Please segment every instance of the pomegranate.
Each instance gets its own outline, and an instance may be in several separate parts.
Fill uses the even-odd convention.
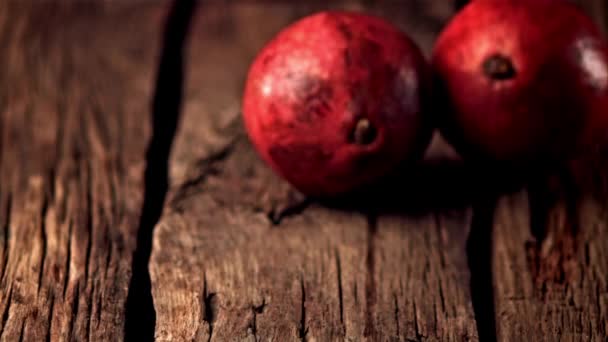
[[[422,112],[426,109],[429,72],[425,60],[417,46],[404,34],[382,19],[366,15],[346,12],[322,12],[300,20],[285,29],[264,47],[252,64],[246,82],[243,101],[244,122],[250,139],[261,156],[275,171],[303,193],[313,196],[330,196],[342,194],[369,184],[403,162],[420,156],[430,139],[431,128]]]
[[[522,167],[551,165],[555,162],[565,161],[590,143],[597,143],[600,135],[605,135],[608,124],[608,47],[591,20],[575,6],[563,0],[474,0],[455,16],[438,38],[432,58],[437,102],[441,104],[440,115],[440,129],[445,137],[466,158],[494,162],[498,165]]]

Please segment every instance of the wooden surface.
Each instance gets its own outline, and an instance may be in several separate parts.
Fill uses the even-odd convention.
[[[125,304],[131,277],[132,255],[136,246],[136,235],[141,212],[144,188],[145,151],[150,137],[150,100],[159,46],[159,28],[161,11],[150,6],[85,2],[68,3],[3,1],[0,5],[0,194],[0,341],[61,341],[74,340],[115,341],[124,338]]]
[[[500,200],[495,214],[493,256],[493,268],[496,302],[497,334],[500,341],[522,340],[547,341],[563,340],[568,341],[605,341],[608,335],[608,232],[605,200],[601,203],[589,198],[582,198],[577,204],[576,213],[569,218],[563,201],[558,200],[553,203],[545,222],[538,222],[534,216],[539,209],[534,203],[538,200],[534,191],[505,197]]]
[[[594,168],[594,175],[554,176],[522,189],[501,187],[500,175],[485,175],[460,162],[455,153],[437,136],[420,167],[403,171],[366,196],[324,203],[310,201],[293,191],[261,162],[244,135],[239,110],[242,87],[249,63],[266,41],[291,21],[327,6],[321,2],[264,2],[264,7],[249,1],[201,2],[195,10],[193,0],[181,0],[171,9],[168,2],[139,2],[93,1],[69,3],[8,1],[0,3],[0,331],[0,341],[78,340],[241,341],[495,341],[606,341],[608,334],[608,213],[605,196],[591,180],[605,178],[603,168]],[[333,1],[330,7],[367,11],[385,17],[410,34],[428,55],[438,32],[452,15],[457,1],[349,1]],[[605,20],[606,1],[580,0],[596,20]]]
[[[421,189],[399,200],[397,192],[385,195],[393,200],[406,202],[370,209],[363,205],[347,210],[332,209],[316,204],[300,208],[289,188],[263,165],[243,135],[238,109],[241,88],[250,59],[272,35],[295,18],[315,10],[310,6],[300,8],[280,3],[262,7],[244,3],[236,6],[203,5],[196,14],[189,47],[185,102],[180,134],[177,138],[171,162],[173,186],[162,218],[155,231],[150,267],[156,317],[156,336],[158,340],[314,340],[321,341],[368,338],[375,340],[389,338],[404,339],[477,340],[477,335],[471,302],[465,245],[471,217],[469,210],[445,211],[431,208],[432,197],[412,215],[404,215],[408,202],[418,204],[417,196],[425,196]],[[291,203],[296,203],[295,214],[275,224],[268,218]],[[411,32],[425,19],[409,19],[405,10],[399,17]],[[428,51],[434,32],[420,31],[417,38],[422,39]],[[449,16],[449,8],[435,9],[440,15]]]
[[[160,340],[363,340],[523,340],[530,338],[550,340],[602,340],[605,335],[606,249],[605,229],[588,222],[603,222],[599,212],[585,212],[586,224],[577,234],[578,244],[592,246],[594,260],[574,265],[586,274],[578,282],[538,285],[544,281],[531,269],[530,253],[537,249],[536,265],[551,263],[555,253],[568,253],[572,260],[584,255],[584,249],[568,250],[568,245],[548,246],[567,232],[552,227],[555,232],[535,242],[530,234],[526,197],[502,194],[495,212],[496,196],[474,180],[444,144],[437,139],[413,184],[402,184],[379,194],[382,198],[338,208],[317,203],[305,205],[261,163],[247,142],[239,122],[239,96],[249,61],[270,36],[295,18],[315,10],[315,6],[298,7],[278,4],[263,7],[242,4],[200,7],[196,14],[188,56],[188,75],[182,123],[171,160],[172,182],[169,199],[155,232],[150,268],[157,322],[155,336]],[[416,4],[364,9],[384,16],[412,34],[428,54],[437,31],[452,12],[449,2],[441,6]],[[552,294],[551,298],[523,290],[539,286]],[[287,207],[291,215],[275,224],[276,215]],[[537,215],[544,216],[563,209],[541,208]],[[601,238],[590,242],[594,233]],[[407,13],[423,13],[414,18]]]
[[[545,226],[531,229],[526,193],[495,195],[474,179],[440,140],[436,140],[414,186],[407,183],[379,194],[385,198],[338,208],[318,203],[304,204],[260,162],[243,135],[238,116],[240,91],[250,59],[271,35],[293,19],[315,10],[315,5],[300,7],[275,4],[262,8],[252,5],[204,6],[197,11],[189,48],[185,103],[181,127],[171,159],[172,185],[164,213],[155,231],[150,268],[156,316],[156,336],[158,340],[403,340],[586,340],[603,341],[606,335],[606,273],[608,241],[601,208],[591,199],[581,206],[579,229],[574,234],[552,217],[564,215],[563,197],[534,210]],[[413,2],[407,5],[365,10],[382,15],[407,30],[428,54],[436,32],[451,14],[450,3],[424,6]],[[581,273],[578,279],[557,275],[562,262]],[[276,224],[277,214],[287,207],[290,215]],[[554,194],[549,189],[541,201]],[[408,16],[415,9],[423,15]]]

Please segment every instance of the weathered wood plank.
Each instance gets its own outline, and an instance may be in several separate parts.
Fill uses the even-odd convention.
[[[478,340],[469,290],[469,276],[465,248],[471,216],[459,187],[445,197],[441,187],[453,179],[449,172],[434,175],[445,181],[427,179],[420,185],[404,184],[378,200],[385,204],[353,204],[351,208],[326,206],[316,203],[298,206],[276,226],[267,218],[292,202],[298,203],[298,197],[263,165],[244,136],[238,113],[242,85],[249,62],[267,39],[290,21],[323,6],[319,4],[266,3],[262,6],[242,1],[241,3],[204,3],[198,11],[191,37],[183,117],[171,159],[171,188],[168,202],[160,222],[155,229],[150,269],[154,302],[157,317],[155,337],[159,340],[312,340],[474,340]],[[410,1],[400,6],[393,2],[383,11],[368,4],[367,10],[385,15],[414,36],[428,51],[440,25],[451,13],[447,3],[438,1],[428,5]],[[439,143],[429,158],[436,160],[454,157]],[[343,3],[339,6],[362,9],[362,5]],[[422,173],[438,170],[430,164]],[[454,210],[441,209],[459,203]]]
[[[156,65],[162,9],[140,3],[136,5],[101,2],[75,2],[4,1],[0,5],[0,192],[0,341],[81,340],[123,340],[125,308],[144,188],[145,151],[150,135],[149,122],[151,91]]]

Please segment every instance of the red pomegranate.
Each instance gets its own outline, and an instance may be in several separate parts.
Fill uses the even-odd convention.
[[[278,173],[303,193],[314,196],[327,196],[343,194],[374,181],[405,160],[419,156],[428,143],[431,130],[423,115],[429,83],[426,79],[428,70],[421,52],[410,39],[390,24],[379,18],[361,14],[342,12],[323,12],[302,19],[283,30],[261,51],[251,66],[245,88],[243,103],[244,122],[250,138],[262,158]]]
[[[433,65],[437,104],[441,104],[441,132],[465,158],[496,162],[500,165],[522,166],[549,165],[553,162],[564,161],[589,144],[598,142],[599,135],[605,135],[608,124],[608,47],[591,20],[575,6],[563,0],[476,0],[467,5],[448,25],[439,37],[433,53]]]

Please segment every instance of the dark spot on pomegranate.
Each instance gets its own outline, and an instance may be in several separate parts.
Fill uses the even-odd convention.
[[[515,77],[516,71],[514,66],[510,58],[499,54],[491,56],[484,61],[482,67],[484,72],[486,76],[493,80],[499,81],[511,79]]]
[[[267,55],[269,56],[265,56],[262,61],[262,64],[265,68],[275,57],[275,55]]]
[[[349,68],[352,64],[352,55],[348,47],[344,49],[343,58],[345,67]]]
[[[376,42],[368,39],[364,39],[360,44],[361,44],[359,53],[361,57],[359,63],[365,66],[371,60],[378,60],[382,53],[382,47]]]
[[[331,105],[333,94],[333,89],[329,83],[318,78],[304,76],[296,80],[297,84],[296,88],[302,100],[294,104],[293,108],[296,117],[298,121],[308,123],[323,117],[331,110]]]
[[[368,33],[372,36],[376,36],[384,33],[380,30],[374,25],[367,25],[366,28]]]
[[[338,30],[347,41],[351,41],[353,37],[353,34],[350,28],[344,22],[340,21],[338,21],[336,27]]]

